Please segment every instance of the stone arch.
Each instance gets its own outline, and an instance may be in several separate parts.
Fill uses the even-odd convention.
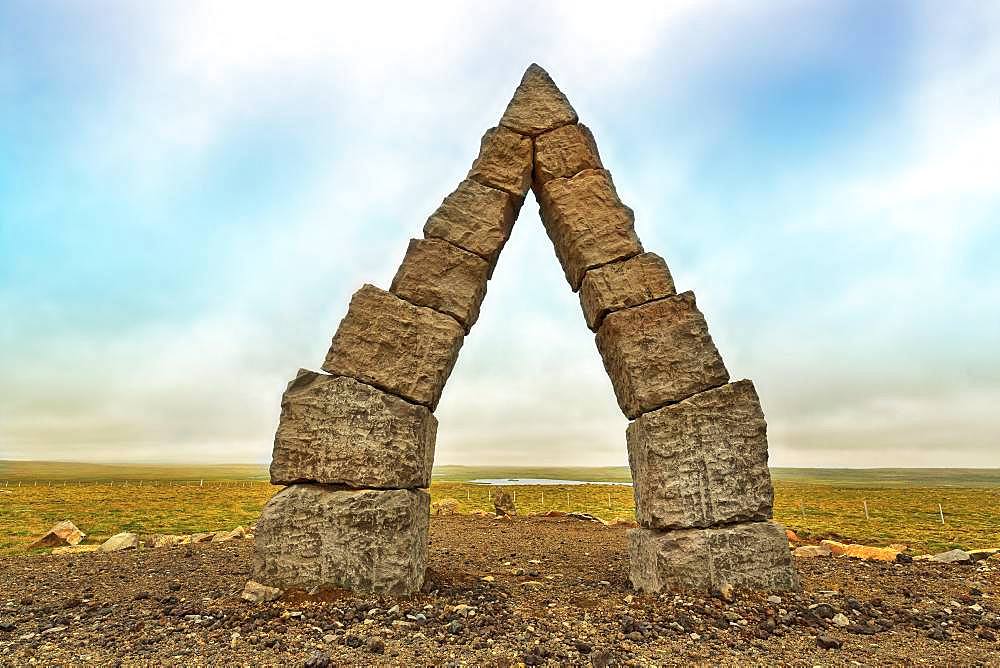
[[[334,586],[398,594],[420,590],[425,571],[431,471],[437,425],[433,413],[466,335],[475,324],[488,282],[528,190],[533,188],[545,228],[570,286],[578,295],[623,412],[631,421],[626,433],[639,528],[629,531],[630,575],[635,587],[644,591],[729,585],[780,590],[798,587],[783,529],[771,521],[773,494],[767,463],[766,423],[751,381],[732,382],[691,291],[678,294],[664,259],[644,249],[634,230],[632,210],[621,202],[591,134],[547,73],[534,63],[526,72],[497,126],[486,131],[469,174],[426,221],[421,239],[412,239],[388,292],[366,284],[354,294],[319,373],[302,370],[285,390],[270,471],[272,483],[288,486],[267,503],[256,528],[255,580],[278,587]]]

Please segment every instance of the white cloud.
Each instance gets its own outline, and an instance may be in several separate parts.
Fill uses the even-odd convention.
[[[944,433],[959,434],[969,448],[966,463],[992,463],[990,398],[996,384],[971,391],[940,328],[930,327],[932,342],[917,336],[936,308],[960,327],[968,309],[994,309],[1000,286],[996,280],[953,309],[949,268],[961,263],[967,237],[992,223],[1000,171],[1000,47],[985,39],[970,40],[964,14],[943,26],[938,15],[922,17],[899,125],[908,142],[836,181],[816,180],[809,192],[782,192],[798,209],[781,221],[781,234],[811,246],[842,234],[845,266],[851,244],[872,249],[897,243],[906,253],[809,294],[808,303],[781,304],[781,294],[760,296],[757,274],[776,259],[748,233],[701,241],[696,249],[666,248],[664,229],[691,224],[673,215],[671,204],[684,200],[705,217],[726,215],[720,200],[691,170],[692,158],[705,149],[705,136],[659,137],[655,130],[621,127],[633,107],[663,98],[677,102],[694,82],[728,85],[735,72],[751,80],[770,67],[788,68],[829,48],[838,35],[828,27],[839,10],[796,2],[761,8],[747,3],[653,3],[613,8],[606,3],[555,3],[527,11],[521,6],[289,3],[204,2],[180,10],[173,2],[134,17],[129,70],[104,106],[83,118],[72,159],[91,173],[95,184],[112,184],[148,210],[171,206],[189,175],[238,140],[240,127],[305,131],[315,163],[287,203],[252,216],[219,247],[209,308],[107,332],[40,333],[2,389],[19,397],[0,427],[0,438],[24,456],[178,459],[267,459],[282,387],[298,366],[317,367],[352,291],[365,281],[386,287],[410,235],[465,173],[483,130],[496,121],[523,68],[533,60],[549,68],[593,128],[624,199],[640,212],[638,227],[649,249],[664,253],[683,289],[694,288],[734,376],[756,377],[771,422],[775,464],[834,464],[881,443],[888,458],[915,451],[913,462],[948,464],[955,446],[942,446]],[[623,463],[625,427],[598,356],[529,199],[439,410],[439,463]],[[730,109],[704,109],[703,124],[711,132],[732,121]],[[940,393],[925,397],[920,385],[944,377]],[[975,22],[983,35],[997,25],[995,15]],[[761,313],[749,323],[740,309],[751,302]],[[782,20],[797,28],[776,38]]]

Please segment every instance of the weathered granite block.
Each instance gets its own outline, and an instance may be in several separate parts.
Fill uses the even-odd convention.
[[[488,186],[508,191],[520,199],[524,198],[531,183],[532,173],[532,143],[530,138],[502,126],[488,129],[482,138],[480,152],[467,177]]]
[[[714,528],[665,531],[640,528],[628,530],[631,582],[636,589],[650,594],[666,590],[712,590],[727,584],[740,588],[768,591],[798,590],[799,584],[792,562],[784,528],[773,522],[755,522]]]
[[[541,218],[554,247],[567,279],[574,291],[579,288],[585,272],[589,269],[642,253],[642,246],[634,230],[634,213],[620,201],[608,172],[601,170],[585,170],[570,178],[550,180],[537,190]]]
[[[435,409],[463,342],[464,332],[460,324],[452,317],[429,308],[416,306],[387,292],[366,284],[352,296],[348,311],[333,338],[323,369],[335,375],[349,376],[414,402]]]
[[[406,254],[391,284],[390,292],[416,305],[429,307],[458,319],[467,333],[478,318],[480,306],[486,294],[489,269],[489,264],[482,258],[440,239],[412,239]]]
[[[504,245],[509,237],[521,202],[508,192],[487,186],[471,179],[465,179],[455,191],[446,197],[441,205],[428,219],[423,229],[425,237],[442,239],[483,258],[489,262],[491,272]]]
[[[570,124],[540,135],[535,139],[534,180],[536,188],[555,178],[569,178],[586,169],[603,169],[594,137],[590,130],[582,124]]]
[[[289,486],[273,496],[264,507],[255,529],[254,581],[282,589],[322,587],[339,587],[359,592],[404,595],[418,592],[422,585],[426,567],[430,496],[425,490],[353,490],[313,484]]]
[[[579,295],[581,304],[588,326],[596,332],[608,313],[672,295],[676,293],[672,278],[664,260],[656,254],[647,252],[622,261],[612,263],[587,271],[581,284]]]
[[[300,370],[298,376],[289,383],[282,400],[280,421],[275,438],[270,474],[272,484],[283,485],[306,481],[370,488],[407,488],[426,487],[430,484],[437,426],[437,420],[427,407],[414,404],[348,377],[335,376]]]
[[[532,64],[525,72],[521,81],[506,109],[499,123],[523,135],[535,136],[563,125],[577,122],[577,114],[566,97],[558,88],[545,70],[536,64]]]
[[[633,419],[642,414],[728,382],[729,375],[709,334],[704,316],[698,311],[692,291],[618,311],[606,316],[596,336],[596,342],[615,390],[619,405],[627,417]]]
[[[630,466],[633,477],[637,519],[642,527],[661,529],[691,528],[769,519],[772,513],[773,491],[767,463],[768,456],[765,420],[753,384],[747,379],[700,393],[680,402],[643,415],[630,424],[626,432]]]

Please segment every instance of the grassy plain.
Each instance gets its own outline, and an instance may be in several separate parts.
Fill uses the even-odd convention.
[[[87,542],[96,542],[123,529],[140,533],[185,533],[253,525],[263,504],[277,490],[266,482],[266,469],[254,465],[198,467],[123,466],[34,462],[0,462],[0,554],[22,553],[26,545],[60,519],[71,519],[89,535]],[[837,470],[775,469],[775,518],[805,538],[835,537],[875,545],[904,542],[917,552],[950,549],[1000,546],[1000,472],[993,470]],[[628,468],[541,468],[439,467],[430,491],[434,499],[456,498],[462,512],[490,509],[492,488],[467,482],[479,478],[549,478],[579,480],[628,481]],[[521,512],[534,513],[546,510],[585,511],[608,520],[633,518],[632,489],[618,485],[542,486],[512,485]],[[944,509],[945,523],[941,524],[938,503]]]

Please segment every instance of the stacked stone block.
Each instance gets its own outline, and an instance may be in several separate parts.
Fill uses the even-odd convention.
[[[422,239],[412,239],[388,292],[367,284],[356,292],[335,335],[321,373],[301,370],[284,392],[271,469],[272,482],[289,486],[267,502],[256,530],[255,578],[281,588],[330,586],[393,594],[410,594],[421,588],[426,564],[430,480],[437,424],[433,415],[464,339],[475,323],[491,276],[530,186],[536,195],[543,223],[571,289],[578,291],[586,323],[592,330],[622,410],[630,420],[627,442],[640,527],[628,533],[632,583],[642,591],[729,585],[783,590],[797,586],[783,529],[771,522],[772,489],[767,466],[766,424],[751,382],[732,382],[691,292],[677,294],[667,265],[659,255],[645,251],[635,231],[633,211],[621,201],[591,133],[545,71],[533,64],[526,72],[497,126],[486,131],[469,173],[425,222]]]

